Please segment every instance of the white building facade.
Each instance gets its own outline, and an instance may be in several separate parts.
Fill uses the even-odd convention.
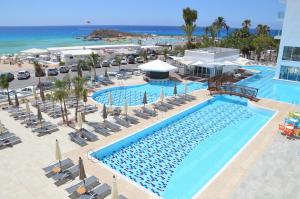
[[[286,3],[286,8],[284,21],[283,25],[280,45],[277,63],[277,69],[276,73],[275,78],[287,80],[300,82],[300,0],[285,0],[282,2]]]

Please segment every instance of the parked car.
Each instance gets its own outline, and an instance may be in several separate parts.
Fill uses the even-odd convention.
[[[123,58],[121,61],[121,65],[127,65],[127,61],[126,58]]]
[[[74,72],[78,71],[78,69],[77,65],[72,65],[71,67],[71,71]]]
[[[25,71],[19,71],[17,75],[17,79],[20,80],[29,79],[31,75],[30,74],[28,71],[24,70]]]
[[[68,73],[69,72],[69,68],[66,66],[62,66],[59,68],[59,72],[62,73]]]
[[[157,55],[155,54],[151,54],[146,57],[150,60],[154,60],[157,59]]]
[[[119,66],[119,63],[114,59],[112,60],[111,61],[111,65],[114,66]]]
[[[110,65],[109,61],[107,60],[103,60],[102,65],[102,67],[109,67]]]
[[[128,59],[128,64],[135,64],[135,57],[133,56],[129,56]]]
[[[137,57],[136,59],[135,57],[135,62],[138,63],[144,63],[144,59],[141,57]]]
[[[15,77],[14,76],[12,73],[8,72],[9,73],[4,73],[0,74],[2,76],[3,75],[7,76],[9,82],[13,81]]]
[[[55,68],[50,68],[46,70],[48,71],[47,72],[48,76],[57,76],[59,74],[57,69]]]

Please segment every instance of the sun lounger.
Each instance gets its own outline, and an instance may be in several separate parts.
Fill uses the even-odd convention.
[[[36,125],[35,126],[33,125],[32,124],[32,128],[35,128],[31,131],[33,132],[36,132],[40,130],[38,129],[41,129],[40,125],[40,121],[37,121]],[[42,125],[41,125],[43,128],[48,127],[54,125],[50,122],[47,122],[43,121],[45,122],[42,121]],[[36,128],[35,127],[37,126],[40,126]]]
[[[57,174],[52,177],[55,181],[55,183],[53,183],[57,186],[60,186],[71,180],[74,180],[79,174],[79,165],[74,165],[76,166],[73,166],[67,169],[62,172]]]
[[[127,199],[127,197],[125,197],[125,196],[121,194],[121,196],[120,194],[118,198],[121,199]]]
[[[145,119],[149,119],[149,115],[144,113],[145,112],[143,112],[139,110],[133,110],[134,114],[139,117]]]
[[[156,111],[148,109],[149,108],[142,108],[143,113],[145,113],[151,116],[155,117],[157,115]]]
[[[22,109],[19,110],[15,112],[13,112],[9,115],[12,117],[15,117],[22,114],[26,114],[26,111]]]
[[[9,138],[8,138],[4,140],[1,140],[0,143],[0,148],[4,148],[8,146],[12,146],[16,144],[21,143],[21,139],[18,137],[14,136]]]
[[[168,110],[168,108],[161,105],[157,103],[154,103],[153,106],[154,108],[164,112],[167,112]]]
[[[176,101],[181,104],[185,104],[187,102],[185,100],[179,97],[172,97],[171,99]]]
[[[32,115],[33,117],[33,113],[24,113],[14,116],[14,119],[17,120],[24,120],[31,117]]]
[[[81,130],[80,128],[80,133],[89,141],[94,141],[98,140],[98,137],[96,135],[89,131],[83,128]]]
[[[80,182],[66,189],[66,191],[70,194],[71,194],[70,196],[72,197],[72,194],[74,197],[73,193],[74,195],[76,191],[79,187],[85,187],[87,191],[89,191],[100,184],[98,178],[95,177],[95,176],[91,176],[85,179],[85,183],[83,183],[83,181]]]
[[[100,134],[104,136],[108,136],[112,134],[109,133],[109,130],[104,127],[99,123],[89,123],[90,126],[94,128],[95,132]]]
[[[46,127],[43,126],[42,128],[39,128],[34,132],[38,133],[38,136],[42,136],[43,135],[52,133],[59,130],[57,126],[55,125],[51,125]]]
[[[126,127],[130,127],[130,122],[128,122],[128,121],[121,118],[117,116],[114,116],[114,119],[116,123],[122,126]]]
[[[5,132],[7,133],[0,134],[0,140],[6,140],[12,137],[15,137],[15,134],[13,133]]]
[[[61,165],[62,169],[66,169],[72,166],[74,166],[73,161],[71,159],[67,158],[68,159],[65,159],[61,161]],[[58,167],[60,166],[58,162],[57,163],[50,165],[44,168],[43,167],[44,172],[48,173],[52,171],[53,168]]]
[[[96,187],[90,191],[90,195],[94,196],[93,197],[93,198],[98,199],[103,199],[109,195],[111,194],[111,188],[108,184],[104,183],[106,184],[102,184]]]
[[[166,99],[166,101],[170,104],[174,105],[179,106],[182,104],[177,101],[178,100],[170,99]]]
[[[117,125],[111,122],[106,120],[103,124],[104,127],[109,129],[113,131],[113,132],[117,132],[121,130],[120,126]]]
[[[81,138],[81,134],[77,133],[72,132],[74,133],[69,133],[69,135],[71,139],[71,141],[72,141],[81,146],[86,146],[87,144],[86,140],[82,137]]]
[[[136,118],[128,115],[126,116],[122,116],[121,118],[131,123],[132,124],[138,124],[139,122],[140,121]]]

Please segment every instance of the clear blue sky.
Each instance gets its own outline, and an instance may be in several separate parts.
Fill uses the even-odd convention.
[[[181,0],[72,0],[4,0],[1,2],[0,21],[0,26],[37,25],[83,25],[88,19],[95,25],[182,25],[182,9],[188,6],[198,10],[198,19],[197,24],[200,26],[206,26],[219,16],[223,16],[231,27],[239,27],[242,20],[248,18],[252,20],[253,26],[259,23],[269,24],[274,29],[282,26],[277,20],[277,16],[278,12],[284,10],[284,5],[277,0]]]

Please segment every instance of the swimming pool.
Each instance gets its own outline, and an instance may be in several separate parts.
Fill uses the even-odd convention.
[[[248,69],[253,69],[261,72],[253,76],[243,80],[237,83],[237,84],[251,87],[259,88],[258,97],[260,98],[264,98],[273,99],[279,101],[295,104],[300,104],[300,83],[284,81],[285,80],[279,80],[273,79],[275,75],[275,69],[270,67],[260,66],[249,66],[245,67],[242,67]]]
[[[164,89],[165,96],[172,96],[174,89],[174,81],[151,81],[145,84],[139,85],[130,86],[114,87],[106,89],[96,92],[92,95],[92,99],[97,102],[103,104],[109,104],[109,93],[111,93],[113,101],[113,106],[124,106],[125,100],[126,99],[129,106],[137,106],[143,104],[143,100],[144,92],[147,91],[147,99],[148,103],[152,103],[156,101],[160,98],[161,89]],[[207,84],[200,83],[196,82],[189,82],[188,85],[188,93],[196,90],[203,89],[207,88]],[[182,83],[176,82],[178,94],[183,94],[186,86]]]
[[[223,168],[242,148],[271,118],[275,113],[272,111],[258,108],[253,106],[246,101],[236,97],[222,96],[217,96],[210,100],[199,104],[165,120],[155,124],[130,136],[98,150],[89,155],[94,158],[152,192],[167,199],[176,198],[191,198]]]

